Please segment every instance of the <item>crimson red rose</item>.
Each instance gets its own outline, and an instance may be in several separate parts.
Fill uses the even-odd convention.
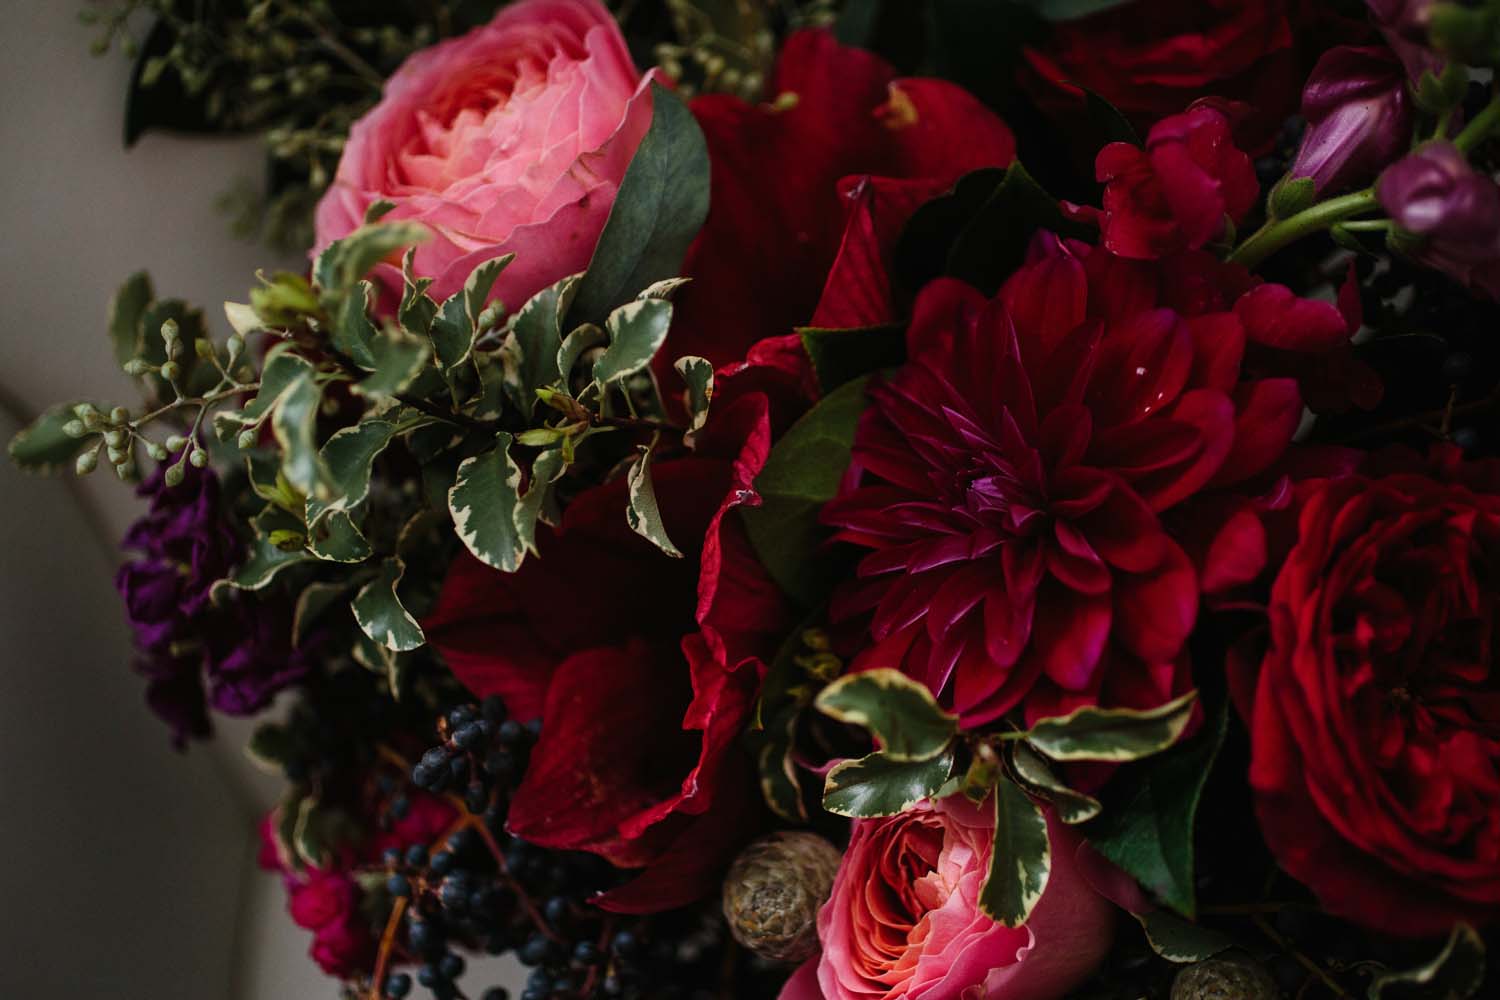
[[[711,422],[699,433],[694,452],[653,465],[653,481],[667,531],[686,557],[672,560],[627,527],[624,479],[588,490],[569,504],[558,529],[539,532],[539,556],[507,576],[462,553],[449,572],[437,607],[423,628],[456,675],[478,698],[499,693],[517,717],[540,713],[544,722],[526,774],[509,807],[508,826],[515,834],[544,847],[595,852],[620,867],[645,869],[636,879],[598,900],[607,910],[645,912],[685,905],[710,891],[730,857],[759,824],[759,795],[739,742],[758,695],[764,662],[788,624],[783,598],[755,559],[737,518],[724,516],[735,506],[759,501],[751,486],[769,451],[773,420],[783,425],[789,415],[776,412],[778,373],[753,370],[720,373]]]
[[[1263,833],[1284,870],[1310,886],[1327,911],[1387,933],[1410,936],[1444,933],[1456,920],[1483,921],[1500,912],[1500,689],[1493,671],[1500,565],[1500,463],[1456,464],[1457,452],[1445,451],[1446,472],[1439,478],[1419,473],[1345,477],[1303,484],[1298,538],[1274,584],[1269,611],[1270,639],[1256,678],[1239,662],[1237,682],[1253,739],[1251,778]]]
[[[1083,18],[1057,23],[1045,42],[1026,51],[1023,78],[1043,109],[1063,118],[1083,117],[1083,88],[1102,96],[1142,129],[1204,97],[1213,96],[1253,102],[1256,115],[1248,124],[1248,140],[1254,148],[1270,142],[1284,118],[1296,111],[1303,77],[1295,49],[1294,17],[1298,5],[1288,0],[1135,0]]]
[[[1223,589],[1253,578],[1264,565],[1264,537],[1254,513],[1233,502],[1235,485],[1267,469],[1287,445],[1303,411],[1296,383],[1290,378],[1248,378],[1242,368],[1253,325],[1261,336],[1303,300],[1274,300],[1242,317],[1226,286],[1255,287],[1241,272],[1223,271],[1206,255],[1139,263],[1043,233],[1023,266],[992,301],[960,282],[942,278],[921,292],[907,338],[908,362],[893,378],[876,384],[858,429],[846,489],[823,513],[840,540],[871,550],[833,602],[834,617],[846,621],[868,614],[873,645],[853,665],[897,665],[929,686],[970,725],[984,724],[1022,703],[1032,718],[1101,700],[1114,704],[1159,705],[1187,685],[1184,643],[1196,619],[1200,588]]]
[[[846,232],[846,215],[867,219],[871,206],[861,199],[859,177],[874,174],[883,195],[878,225],[892,238],[912,210],[973,168],[1008,165],[1014,158],[1014,139],[1005,124],[959,86],[936,79],[897,79],[893,68],[870,52],[841,45],[826,31],[801,31],[787,39],[768,87],[771,102],[755,106],[729,95],[707,95],[691,103],[706,137],[712,165],[710,213],[683,269],[696,280],[677,295],[677,316],[664,358],[688,352],[705,356],[717,365],[742,360],[751,346],[764,337],[787,334],[810,319]]]
[[[1259,194],[1259,184],[1250,157],[1234,145],[1228,116],[1216,108],[1201,104],[1184,113],[1164,119],[1151,129],[1143,149],[1124,142],[1111,143],[1099,152],[1096,162],[1097,179],[1105,185],[1100,221],[1103,245],[1122,257],[1150,259],[1205,246],[1225,235],[1226,221],[1237,225],[1255,204]]]

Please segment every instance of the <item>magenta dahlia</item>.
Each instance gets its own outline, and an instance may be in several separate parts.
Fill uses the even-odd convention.
[[[1130,262],[1045,234],[994,300],[955,280],[939,279],[920,293],[908,334],[908,362],[891,377],[873,382],[844,489],[823,513],[839,540],[871,550],[860,562],[856,579],[836,594],[831,612],[838,621],[868,615],[872,644],[853,666],[899,666],[938,694],[969,725],[982,724],[1022,704],[1033,717],[1080,703],[1159,704],[1186,685],[1184,645],[1199,612],[1200,572],[1188,550],[1243,554],[1264,547],[1257,519],[1231,518],[1207,530],[1231,533],[1208,546],[1188,545],[1166,514],[1192,497],[1262,473],[1285,450],[1301,414],[1301,399],[1293,379],[1241,379],[1247,329],[1227,298],[1190,316],[1182,303],[1180,266],[1202,271],[1201,261]]]

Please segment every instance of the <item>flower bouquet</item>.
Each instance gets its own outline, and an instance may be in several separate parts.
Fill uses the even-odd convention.
[[[80,400],[46,413],[10,445],[27,469],[112,467],[149,501],[118,576],[150,705],[182,746],[212,734],[214,715],[265,715],[246,749],[286,785],[263,827],[262,865],[278,874],[316,960],[353,997],[1040,1000],[1497,997],[1484,937],[1500,908],[1500,437],[1500,185],[1500,4],[1389,0],[1027,0],[993,1],[529,0],[398,5],[256,0],[211,11],[138,0],[90,10],[112,41],[153,13],[132,91],[132,126],[263,132],[279,179],[261,219],[285,237],[315,203],[308,268],[267,274],[214,318],[133,276],[110,305],[112,351],[146,396],[139,408]]]

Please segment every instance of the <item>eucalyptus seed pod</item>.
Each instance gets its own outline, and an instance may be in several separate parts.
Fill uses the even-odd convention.
[[[1234,951],[1187,966],[1178,973],[1173,983],[1169,1000],[1280,1000],[1282,995],[1271,975],[1262,964],[1246,953]]]
[[[816,921],[818,911],[829,896],[842,856],[840,851],[822,837],[808,832],[777,832],[754,841],[741,852],[729,870],[723,889],[723,909],[730,929],[737,942],[760,957],[777,962],[799,963],[816,952],[818,945]]]

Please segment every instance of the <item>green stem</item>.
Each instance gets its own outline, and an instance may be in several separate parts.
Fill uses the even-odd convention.
[[[1477,115],[1467,125],[1453,141],[1454,145],[1461,151],[1466,153],[1490,136],[1500,124],[1500,97],[1496,97]]]
[[[1380,207],[1373,187],[1361,191],[1322,202],[1283,220],[1272,220],[1248,238],[1230,255],[1229,260],[1252,269],[1272,254],[1300,238],[1329,228],[1335,224]]]

